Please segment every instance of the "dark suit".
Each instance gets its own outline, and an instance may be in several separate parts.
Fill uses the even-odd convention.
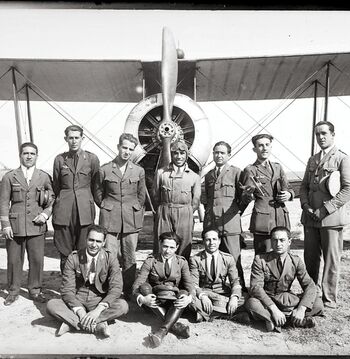
[[[316,315],[321,313],[323,309],[322,301],[317,296],[316,285],[308,274],[302,261],[298,256],[288,253],[284,263],[282,273],[278,272],[277,261],[278,255],[272,251],[268,253],[256,255],[252,264],[250,286],[250,297],[246,303],[246,308],[254,317],[262,318],[266,320],[272,320],[270,313],[266,308],[274,304],[282,311],[289,312],[300,305],[307,307],[306,315]],[[296,277],[303,290],[301,297],[291,292],[291,287]]]
[[[143,168],[129,161],[126,165],[125,173],[123,175],[115,161],[112,161],[100,167],[95,193],[96,200],[101,209],[99,220],[99,224],[107,229],[108,233],[106,240],[106,247],[121,255],[121,262],[123,270],[124,293],[131,294],[131,288],[135,279],[136,271],[136,257],[135,252],[137,247],[138,233],[142,228],[144,212],[145,192],[145,173]]]
[[[256,254],[266,252],[271,250],[270,231],[277,226],[284,226],[290,229],[289,213],[285,203],[277,202],[275,199],[279,191],[287,191],[291,193],[291,201],[294,196],[294,191],[291,189],[282,167],[279,163],[269,162],[271,166],[268,169],[257,161],[252,165],[247,166],[244,170],[241,183],[245,186],[249,186],[256,187],[250,176],[255,176],[262,185],[262,189],[265,193],[264,197],[256,188],[252,197],[244,195],[242,199],[242,210],[244,210],[251,200],[254,199],[254,207],[251,217],[249,230],[254,234],[254,246]]]
[[[218,178],[215,172],[216,168],[209,171],[205,177],[205,214],[203,226],[204,231],[211,228],[216,228],[222,233],[221,238],[220,250],[230,253],[235,259],[242,286],[245,286],[244,275],[241,264],[240,247],[240,234],[242,231],[241,225],[240,206],[241,190],[239,186],[241,171],[239,168],[227,164],[222,168]]]
[[[24,252],[26,248],[28,254],[29,268],[28,285],[29,293],[34,294],[39,293],[41,288],[44,257],[45,231],[47,231],[47,227],[46,223],[41,225],[36,224],[32,221],[39,213],[44,213],[49,217],[52,212],[52,206],[54,199],[51,178],[47,173],[38,169],[34,170],[29,186],[20,167],[5,174],[2,180],[0,195],[0,215],[2,228],[11,227],[13,232],[14,238],[13,240],[6,239],[6,244],[8,255],[8,265],[7,272],[9,289],[10,295],[17,295],[20,289],[22,273]],[[48,200],[46,204],[40,204],[41,191],[47,191],[48,196]]]
[[[108,308],[103,311],[97,320],[97,323],[114,319],[128,312],[128,306],[125,300],[120,299],[122,288],[122,278],[117,257],[112,253],[102,248],[99,253],[96,265],[96,271],[94,283],[89,283],[88,276],[86,249],[78,251],[74,251],[69,255],[63,272],[61,292],[62,299],[53,299],[48,302],[47,306],[47,310],[49,314],[65,322],[78,329],[79,317],[71,309],[78,307],[83,307],[88,311],[95,309],[97,305],[101,302],[108,304]]]
[[[217,299],[221,296],[227,297],[236,296],[238,300],[241,298],[241,289],[235,261],[232,255],[219,251],[217,259],[216,270],[216,278],[212,278],[210,271],[207,267],[206,261],[207,257],[206,251],[204,250],[190,257],[189,267],[190,265],[190,272],[195,286],[197,299],[196,302],[196,308],[198,308],[208,321],[209,316],[204,314],[199,296],[203,293],[213,293],[218,294]]]
[[[314,210],[324,207],[327,212],[326,218],[319,222],[315,221],[303,211],[301,220],[304,226],[304,256],[306,267],[310,275],[317,284],[322,284],[323,298],[324,302],[333,305],[336,303],[338,274],[343,243],[343,226],[350,223],[350,159],[346,154],[334,147],[324,157],[320,162],[320,153],[310,157],[300,189],[300,198],[301,206],[309,205]],[[341,188],[339,192],[333,198],[330,194],[321,184],[333,171],[339,171]],[[323,254],[324,264],[322,279],[319,277],[319,273],[321,254],[321,250]]]
[[[153,287],[162,284],[166,284],[174,286],[180,289],[184,289],[190,294],[194,296],[195,295],[195,291],[192,278],[189,269],[188,264],[185,258],[181,256],[175,255],[172,260],[170,276],[167,278],[164,271],[164,263],[161,256],[159,255],[155,257],[151,255],[146,259],[141,268],[140,272],[133,285],[133,294],[137,297],[140,293],[140,286],[147,281]]]
[[[87,232],[87,227],[94,222],[95,214],[95,208],[93,194],[93,187],[99,168],[99,161],[96,155],[87,151],[78,150],[78,161],[75,169],[73,155],[67,152],[57,155],[54,161],[53,170],[53,188],[56,195],[56,201],[53,210],[53,217],[52,221],[55,230],[54,235],[54,243],[61,255],[61,271],[67,256],[74,250],[85,248]]]

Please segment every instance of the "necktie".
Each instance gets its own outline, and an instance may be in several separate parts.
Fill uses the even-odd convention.
[[[278,257],[277,264],[278,269],[280,274],[281,274],[283,270],[283,266],[282,262],[281,257]]]
[[[77,167],[78,160],[78,156],[76,152],[73,156],[73,161],[74,169],[78,168]]]
[[[165,274],[167,278],[170,276],[170,267],[168,259],[166,259],[165,264]]]
[[[211,260],[211,274],[213,281],[216,277],[215,258],[213,254]]]
[[[218,178],[220,174],[221,170],[220,166],[219,168],[218,166],[216,177]]]
[[[93,283],[96,270],[95,257],[92,257],[92,259],[89,272],[89,280],[91,284]]]

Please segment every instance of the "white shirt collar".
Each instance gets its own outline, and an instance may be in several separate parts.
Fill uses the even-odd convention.
[[[26,178],[26,179],[29,185],[29,181],[31,181],[35,168],[35,166],[33,166],[29,168],[27,168],[21,164],[21,168],[25,178]]]
[[[174,257],[173,255],[172,257],[168,259],[168,262],[170,266]],[[167,262],[166,261],[166,258],[162,256],[161,255],[163,263]]]

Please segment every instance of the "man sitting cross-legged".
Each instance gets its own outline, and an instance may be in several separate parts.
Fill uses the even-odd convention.
[[[96,225],[91,225],[88,231],[86,242],[86,249],[74,251],[69,255],[64,267],[63,274],[61,291],[62,299],[52,299],[47,304],[47,312],[54,317],[63,321],[56,335],[60,336],[73,329],[85,331],[98,334],[104,337],[110,337],[107,321],[112,320],[128,312],[128,305],[126,301],[119,298],[122,292],[123,282],[118,260],[116,255],[104,248],[105,239],[107,232],[103,227]]]
[[[314,327],[316,323],[312,316],[318,315],[322,315],[323,309],[323,304],[321,299],[316,293],[316,285],[306,271],[305,266],[301,259],[296,255],[289,253],[291,241],[291,235],[289,230],[285,227],[275,227],[271,232],[272,252],[256,255],[252,265],[250,285],[250,297],[245,304],[246,308],[254,319],[265,321],[267,331],[273,331],[274,329],[279,332],[284,325],[288,322],[295,326],[302,327]],[[304,292],[300,296],[292,293],[291,288],[293,281],[297,278]]]
[[[195,304],[190,308],[194,308],[197,313],[196,321],[200,322],[204,320],[207,321],[215,317],[224,317],[228,319],[237,319],[238,321],[249,322],[249,317],[242,306],[243,303],[241,299],[242,289],[240,283],[235,261],[232,255],[226,253],[219,250],[221,240],[217,230],[209,229],[203,233],[203,241],[205,249],[190,258],[190,271],[195,284],[196,294]]]
[[[145,306],[151,309],[162,321],[160,328],[154,333],[149,333],[149,338],[150,342],[153,347],[158,347],[169,331],[180,337],[185,338],[189,338],[189,330],[188,326],[177,322],[185,308],[190,304],[195,293],[193,284],[189,270],[188,264],[185,258],[175,254],[181,241],[178,235],[173,232],[165,232],[160,235],[159,240],[159,254],[156,256],[150,255],[145,261],[142,266],[139,274],[133,286],[133,293],[139,306]]]

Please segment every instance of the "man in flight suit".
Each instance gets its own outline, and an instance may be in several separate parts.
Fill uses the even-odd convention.
[[[241,170],[238,168],[227,163],[231,153],[231,146],[223,140],[214,145],[213,150],[213,159],[216,166],[205,175],[205,196],[206,200],[205,209],[205,214],[203,226],[203,231],[216,228],[221,235],[220,250],[231,254],[234,258],[236,263],[241,285],[245,289],[244,275],[241,263],[241,258],[240,235],[242,231],[241,225],[240,208],[241,191],[240,182]]]
[[[252,142],[254,146],[253,150],[257,155],[257,159],[255,163],[246,167],[243,172],[242,181],[244,191],[242,198],[242,213],[251,200],[255,199],[253,211],[251,217],[249,230],[253,233],[255,254],[269,252],[271,249],[270,231],[277,226],[284,226],[290,229],[289,212],[284,202],[294,199],[294,192],[290,187],[287,178],[280,164],[275,162],[270,162],[269,157],[271,152],[273,136],[269,134],[259,134],[252,137]]]
[[[322,295],[325,307],[335,308],[337,299],[337,287],[341,253],[343,246],[343,227],[350,223],[350,176],[350,159],[345,153],[335,147],[334,142],[334,125],[329,122],[321,121],[316,124],[315,129],[316,138],[321,151],[309,159],[300,190],[300,200],[303,211],[301,220],[304,226],[304,258],[307,270],[311,277],[322,289]],[[330,179],[331,174],[339,176],[337,193],[331,194],[326,184]],[[321,255],[323,255],[324,264],[322,277],[319,279],[319,274]]]
[[[188,260],[191,253],[193,226],[193,212],[199,208],[201,189],[200,176],[195,173],[188,167],[187,162],[189,150],[186,144],[182,140],[171,144],[171,163],[166,167],[159,169],[156,174],[154,183],[153,194],[156,208],[158,207],[155,220],[155,229],[154,254],[158,254],[158,239],[161,233],[168,232],[174,232],[181,238],[181,242],[178,248],[177,254],[182,255]]]
[[[250,298],[246,301],[245,305],[248,311],[255,320],[264,320],[267,331],[271,331],[275,330],[280,332],[282,327],[288,322],[295,326],[302,327],[314,327],[316,323],[313,316],[323,314],[323,304],[321,300],[317,295],[316,285],[306,271],[305,266],[301,259],[296,255],[289,253],[291,241],[290,231],[285,227],[275,227],[271,232],[272,252],[256,255],[252,264],[250,286]],[[291,286],[296,277],[303,291],[302,295],[296,295],[291,290]]]
[[[53,211],[54,243],[61,256],[61,272],[63,272],[65,262],[69,254],[76,249],[81,249],[85,247],[88,226],[94,223],[95,215],[95,206],[93,196],[93,185],[99,170],[99,161],[96,155],[87,151],[82,150],[81,146],[83,139],[83,129],[75,125],[65,128],[65,139],[70,150],[56,156],[53,167],[53,188],[57,199],[54,206]]]
[[[41,291],[44,260],[45,233],[47,229],[46,222],[52,212],[54,197],[51,178],[47,173],[35,167],[38,154],[38,147],[30,142],[20,145],[20,167],[5,174],[2,180],[0,194],[0,213],[1,225],[6,239],[7,259],[7,274],[9,293],[4,302],[5,305],[10,305],[18,299],[20,290],[24,255],[24,251],[27,251],[29,266],[28,284],[29,296],[33,301],[46,302],[45,296]]]
[[[95,194],[96,200],[101,209],[99,220],[99,224],[107,229],[108,233],[106,239],[106,247],[118,254],[123,270],[124,295],[127,297],[131,296],[132,285],[135,279],[136,271],[136,251],[138,239],[138,233],[142,228],[143,222],[145,195],[145,173],[143,168],[131,162],[130,158],[139,141],[131,134],[124,133],[119,137],[118,152],[118,156],[112,161],[102,166],[99,172]]]
[[[47,313],[63,322],[55,335],[60,336],[72,330],[85,331],[98,334],[105,338],[110,336],[108,325],[107,321],[115,319],[128,312],[128,305],[126,301],[120,298],[122,287],[122,278],[120,270],[119,263],[115,254],[104,248],[106,231],[103,227],[96,225],[89,226],[86,242],[86,249],[82,249],[78,251],[73,251],[69,256],[66,262],[63,273],[61,291],[62,299],[51,299],[47,304]]]

